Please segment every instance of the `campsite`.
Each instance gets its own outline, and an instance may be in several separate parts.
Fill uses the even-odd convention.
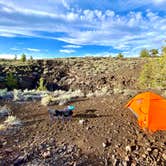
[[[0,166],[166,166],[166,0],[0,0]]]
[[[1,99],[0,103],[1,107],[5,105],[12,112],[11,114],[19,119],[21,124],[10,126],[5,130],[1,130],[0,145],[0,159],[1,165],[9,165],[12,163],[16,165],[92,165],[135,165],[165,165],[166,159],[166,131],[159,130],[154,132],[147,129],[144,130],[139,124],[138,119],[130,109],[126,108],[127,104],[134,99],[133,97],[148,91],[145,89],[136,89],[137,83],[135,78],[139,77],[133,73],[141,74],[139,67],[147,60],[141,59],[113,59],[108,58],[104,59],[101,58],[87,59],[83,62],[81,58],[79,59],[68,59],[66,63],[66,59],[50,61],[45,62],[45,67],[44,71],[48,68],[58,63],[67,67],[67,63],[72,64],[69,75],[69,79],[77,79],[69,86],[74,87],[80,87],[81,90],[73,91],[68,90],[63,92],[63,90],[55,91],[43,98],[44,100],[38,99],[46,92],[29,90],[13,90],[14,99],[9,99],[10,94],[4,92],[0,94],[6,94],[7,100]],[[86,79],[82,75],[84,74],[82,69],[86,66],[86,71],[93,72],[92,65],[100,64],[101,61],[105,63],[105,67],[111,70],[115,63],[119,64],[116,69],[117,73],[108,74],[108,80],[114,76],[115,79],[103,85],[101,76],[97,78],[95,75],[90,75],[89,78],[94,77],[91,81],[93,85],[94,79],[98,79],[95,93],[90,91],[91,86],[80,84],[76,81],[84,78],[85,84],[88,79],[88,74]],[[48,109],[55,109],[60,110],[68,105],[74,105],[75,109],[71,120],[64,121],[55,119],[53,122],[50,121]],[[164,96],[164,90],[159,90],[151,89],[152,92]],[[126,72],[124,76],[124,80],[118,79],[119,73],[123,72],[124,67]],[[43,77],[51,81],[51,77],[46,73]],[[58,84],[66,87],[65,83],[60,80]],[[55,100],[49,98],[54,96],[60,96]],[[35,60],[30,68],[35,69]],[[79,63],[83,66],[80,69],[76,67]],[[108,88],[110,84],[114,85],[114,89]],[[69,96],[73,100],[68,100],[64,95]],[[3,117],[1,124],[5,121]],[[74,71],[74,70],[77,70],[77,76]],[[24,69],[28,68],[24,64]],[[67,99],[67,104],[63,100]],[[26,74],[25,72],[23,77],[25,78]],[[14,70],[13,66],[10,70]],[[59,70],[63,69],[60,66]],[[133,68],[132,73],[130,68]],[[87,69],[88,64],[89,68]]]

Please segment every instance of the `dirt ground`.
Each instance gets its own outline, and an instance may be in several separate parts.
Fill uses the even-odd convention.
[[[51,123],[47,112],[48,108],[59,109],[65,107],[56,105],[48,107],[42,106],[41,107],[40,102],[28,102],[24,103],[6,102],[0,101],[1,106],[5,104],[12,110],[13,114],[21,120],[24,124],[19,128],[9,129],[5,132],[0,132],[0,165],[12,165],[18,157],[25,153],[29,153],[34,148],[41,145],[43,143],[48,142],[54,138],[57,147],[65,144],[77,146],[80,150],[80,154],[88,156],[86,162],[82,162],[82,165],[90,165],[89,162],[93,165],[119,165],[126,165],[166,165],[166,131],[160,131],[153,133],[146,132],[140,129],[134,116],[128,109],[124,109],[124,106],[129,99],[122,95],[114,95],[110,96],[78,100],[72,103],[76,108],[72,120],[64,122],[62,121],[55,121]],[[52,155],[48,155],[49,160],[48,163],[42,165],[55,165],[50,162],[53,157]],[[25,165],[32,160],[33,157],[29,157],[26,161],[20,164]],[[76,162],[70,165],[80,165]],[[82,119],[84,120],[83,124],[79,123]],[[60,166],[64,164],[56,164]],[[15,165],[19,165],[17,162]]]

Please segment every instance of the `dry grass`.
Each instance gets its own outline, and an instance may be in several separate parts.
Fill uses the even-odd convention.
[[[88,98],[93,97],[98,97],[105,96],[110,94],[109,89],[106,87],[101,88],[103,89],[97,90],[95,92],[91,92],[86,95],[86,97],[90,97]]]
[[[13,92],[13,101],[19,101],[23,100],[23,96],[22,95],[21,96],[22,92],[21,90],[14,89]]]
[[[49,94],[46,96],[42,98],[41,103],[41,104],[45,106],[53,104],[57,104],[62,105],[67,104],[69,102],[75,100],[73,99],[84,97],[84,94],[79,90],[73,91],[69,90],[68,92],[62,91],[54,92],[54,94]]]
[[[7,129],[8,128],[15,126],[21,126],[21,121],[14,116],[8,116],[6,120],[5,120],[3,124],[0,124],[0,131],[3,131]]]
[[[14,125],[15,126],[19,125],[17,126],[21,125],[21,121],[14,116],[8,116],[8,117],[5,121],[4,123],[7,125],[12,126]]]
[[[3,97],[7,95],[7,89],[6,88],[4,89],[0,89],[0,96]]]
[[[9,108],[8,109],[6,105],[0,108],[0,117],[2,117],[7,116],[11,114],[11,110]]]
[[[50,105],[50,104],[53,100],[53,97],[50,95],[46,95],[48,96],[44,96],[41,100],[41,104],[45,106]]]
[[[4,130],[8,127],[4,125],[5,124],[0,124],[0,131]]]

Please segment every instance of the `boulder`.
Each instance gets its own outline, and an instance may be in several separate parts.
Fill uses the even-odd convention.
[[[19,83],[19,89],[32,89],[36,88],[37,84],[37,81],[35,76],[22,76],[21,78],[20,76],[18,83],[19,81],[18,85]]]

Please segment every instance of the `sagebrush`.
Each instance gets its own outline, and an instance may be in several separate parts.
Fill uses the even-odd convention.
[[[141,88],[166,88],[166,60],[166,56],[164,56],[157,58],[153,59],[149,59],[149,61],[144,65],[140,74],[139,80],[138,83]]]

